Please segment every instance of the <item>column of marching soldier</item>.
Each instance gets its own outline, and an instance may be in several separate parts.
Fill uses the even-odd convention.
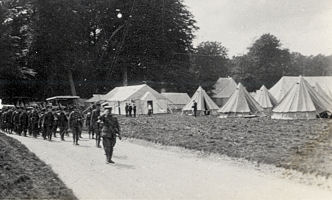
[[[103,144],[107,163],[115,163],[111,160],[112,156],[113,150],[117,136],[121,139],[120,132],[120,128],[117,119],[111,115],[112,109],[110,106],[104,106],[105,113],[101,115],[100,104],[96,104],[88,110],[87,114],[84,116],[79,106],[75,106],[68,108],[62,110],[60,106],[55,108],[50,105],[45,108],[33,107],[25,107],[9,108],[0,110],[0,129],[8,134],[17,134],[21,136],[27,137],[28,135],[36,138],[40,136],[45,140],[51,141],[52,137],[56,137],[57,130],[59,129],[61,140],[65,141],[65,135],[69,136],[68,129],[72,131],[74,145],[78,145],[79,138],[83,138],[81,136],[84,120],[88,130],[89,138],[96,139],[96,145],[99,149],[100,147],[101,138],[103,138]]]

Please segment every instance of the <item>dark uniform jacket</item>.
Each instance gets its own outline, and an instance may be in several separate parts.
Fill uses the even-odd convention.
[[[34,125],[38,124],[39,118],[39,116],[37,112],[36,111],[32,111],[31,115],[30,116],[31,120],[30,120],[32,125]]]
[[[54,117],[53,113],[49,111],[50,112],[45,113],[43,117],[44,119],[43,118],[44,124],[43,122],[44,127],[49,126],[53,126],[54,118]]]
[[[89,126],[91,123],[91,114],[89,111],[86,116],[86,126]]]
[[[82,124],[83,118],[83,117],[81,113],[79,111],[75,110],[71,112],[69,118],[69,123],[70,127],[82,127],[83,123]]]
[[[22,112],[19,116],[19,124],[25,126],[27,126],[29,122],[27,121],[29,120],[28,115],[26,112]]]
[[[116,118],[111,115],[103,115],[99,117],[102,123],[102,127],[103,126],[101,135],[102,137],[106,137],[115,139],[117,134],[121,133],[120,132],[120,129],[119,124],[117,118]]]
[[[91,118],[91,123],[89,124],[93,125],[96,125],[98,120],[98,118],[100,115],[100,110],[95,109],[92,111]]]
[[[67,116],[66,116],[64,112],[61,112],[59,116],[58,121],[59,127],[66,127],[68,122]]]

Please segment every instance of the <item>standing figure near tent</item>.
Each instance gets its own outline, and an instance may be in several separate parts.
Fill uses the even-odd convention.
[[[71,113],[70,112],[69,119],[69,127],[72,131],[73,135],[73,144],[75,145],[79,145],[78,142],[80,134],[80,133],[82,130],[83,121],[83,117],[80,111],[78,106],[77,105]]]
[[[126,117],[128,117],[129,109],[128,103],[126,103],[125,108]]]
[[[194,99],[193,103],[193,107],[192,105],[193,111],[193,113],[196,118],[197,114],[197,103]]]
[[[94,139],[94,134],[97,133],[98,129],[98,125],[97,120],[98,122],[98,118],[100,115],[100,104],[96,104],[96,106],[94,106],[95,110],[94,108],[91,114],[91,117],[90,124],[92,128],[91,132],[92,136],[92,139]]]
[[[52,131],[54,120],[54,116],[52,112],[52,107],[50,106],[48,106],[47,111],[44,115],[43,118],[44,118],[43,121],[43,126],[44,130],[43,130],[45,135],[44,136],[44,140],[47,136],[49,141],[53,140],[52,139]]]
[[[136,104],[133,104],[133,114],[135,118],[136,116]]]
[[[131,104],[130,103],[128,107],[129,117],[132,117],[132,112],[133,108]]]
[[[116,137],[118,136],[121,141],[120,129],[119,124],[117,118],[113,117],[111,113],[113,108],[109,106],[105,106],[106,111],[105,112],[101,117],[100,115],[101,126],[102,124],[102,130],[101,134],[103,138],[103,146],[105,151],[106,157],[106,162],[109,163],[114,163],[114,161],[112,161],[113,149],[116,143]]]
[[[149,102],[148,104],[148,116],[151,116],[152,114],[152,106]]]

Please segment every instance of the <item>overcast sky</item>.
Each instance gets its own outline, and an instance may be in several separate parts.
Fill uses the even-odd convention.
[[[321,53],[327,55],[332,55],[332,0],[183,0],[189,9],[194,15],[200,29],[196,34],[195,45],[202,41],[220,41],[229,51],[230,56],[243,54],[247,52],[247,47],[251,45],[255,40],[265,33],[270,33],[278,37],[281,41],[284,47],[301,53],[305,55],[315,55]]]

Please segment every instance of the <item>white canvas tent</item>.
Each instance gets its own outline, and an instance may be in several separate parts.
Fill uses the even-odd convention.
[[[190,100],[190,98],[188,94],[186,93],[162,93],[162,95],[163,95],[167,98],[168,102],[167,103],[168,109],[173,110],[182,110],[182,109]]]
[[[88,103],[94,103],[102,101],[103,97],[103,95],[101,94],[94,94],[92,95],[94,96],[89,99],[85,101]]]
[[[218,110],[218,111],[221,115],[220,116],[221,118],[234,117],[247,117],[257,115],[262,115],[263,110],[256,100],[251,96],[241,83],[239,83],[237,87],[237,88],[229,99],[223,107]]]
[[[283,76],[269,91],[275,98],[279,103],[280,101],[291,88],[293,85],[299,81],[299,77],[297,76]],[[332,98],[332,76],[305,76],[304,79],[307,80],[310,85],[314,87],[317,84],[319,84],[322,90],[331,98]]]
[[[143,85],[117,87],[110,91],[110,92],[103,96],[102,100],[106,101],[109,105],[113,107],[113,113],[118,114],[125,115],[125,106],[127,103],[136,104],[137,114],[147,114],[148,112],[147,108],[148,104],[151,104],[153,109],[153,114],[167,113],[167,99],[162,95],[144,83]]]
[[[319,84],[320,83],[316,83],[316,84],[313,88],[322,96],[326,99],[330,101],[328,102],[331,102],[332,104],[332,97],[331,97],[325,93],[325,92]]]
[[[276,99],[271,95],[267,88],[263,85],[256,93],[255,97],[254,97],[255,99],[264,110],[269,112],[273,110],[272,109],[277,103]]]
[[[310,85],[303,77],[299,77],[299,79],[281,100],[279,104],[273,109],[273,113],[271,117],[273,119],[314,119],[320,113],[327,111],[332,112],[332,105],[329,100],[320,94],[315,90]]]
[[[213,87],[212,94],[213,92],[212,98],[216,103],[219,106],[223,106],[227,101],[233,93],[236,90],[237,86],[236,82],[230,77],[225,78],[221,77],[222,78],[219,78]]]
[[[207,94],[205,90],[200,86],[199,87],[195,93],[190,100],[188,104],[183,107],[182,112],[187,114],[193,112],[193,110],[192,106],[194,105],[194,100],[197,104],[197,113],[198,115],[202,115],[207,114],[208,111],[211,114],[216,114],[219,108]]]

